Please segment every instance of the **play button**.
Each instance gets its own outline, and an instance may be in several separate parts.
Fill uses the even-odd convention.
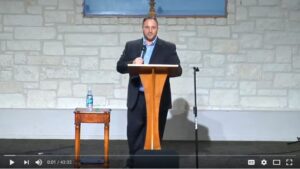
[[[14,164],[15,162],[14,161],[10,159],[9,162],[9,164],[10,166]]]

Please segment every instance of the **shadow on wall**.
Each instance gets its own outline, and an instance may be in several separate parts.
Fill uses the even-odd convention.
[[[195,125],[194,121],[190,121],[188,118],[188,114],[190,109],[190,106],[186,100],[182,98],[178,98],[173,102],[173,106],[171,110],[170,109],[171,117],[171,118],[167,120],[164,136],[165,140],[194,140],[195,138]],[[198,138],[199,142],[201,140],[208,141],[210,140],[208,130],[208,128],[204,126],[197,124],[198,128]]]

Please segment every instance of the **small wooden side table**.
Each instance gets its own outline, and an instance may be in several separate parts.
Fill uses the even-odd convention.
[[[74,110],[75,118],[75,163],[75,167],[80,167],[80,131],[81,123],[104,123],[104,166],[108,168],[109,162],[109,133],[110,113],[111,109],[93,109],[93,111],[89,111],[88,112],[86,108],[77,108]]]

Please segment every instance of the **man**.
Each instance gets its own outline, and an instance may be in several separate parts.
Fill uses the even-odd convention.
[[[158,27],[158,20],[154,17],[148,17],[144,18],[142,26],[143,32],[143,38],[136,40],[127,42],[124,50],[120,58],[117,63],[117,71],[123,74],[128,72],[128,64],[175,64],[179,65],[178,72],[177,76],[180,76],[182,72],[180,65],[180,61],[176,51],[176,47],[173,43],[167,42],[157,37]],[[127,162],[127,167],[132,167],[133,164],[132,157],[138,150],[143,149],[146,133],[146,106],[144,94],[143,87],[140,80],[138,76],[132,76],[130,75],[128,87],[127,109],[127,134],[129,150],[130,157]],[[168,109],[172,108],[171,107],[171,95],[169,77],[168,77],[165,83],[161,99],[159,117],[159,129],[160,139],[162,139],[166,121]]]

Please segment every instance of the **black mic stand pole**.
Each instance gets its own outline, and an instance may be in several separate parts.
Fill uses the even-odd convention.
[[[196,84],[196,72],[200,71],[199,70],[199,68],[197,67],[193,67],[194,73],[194,105],[193,110],[195,118],[195,143],[196,159],[196,168],[198,168],[198,128],[197,113],[197,99]]]

